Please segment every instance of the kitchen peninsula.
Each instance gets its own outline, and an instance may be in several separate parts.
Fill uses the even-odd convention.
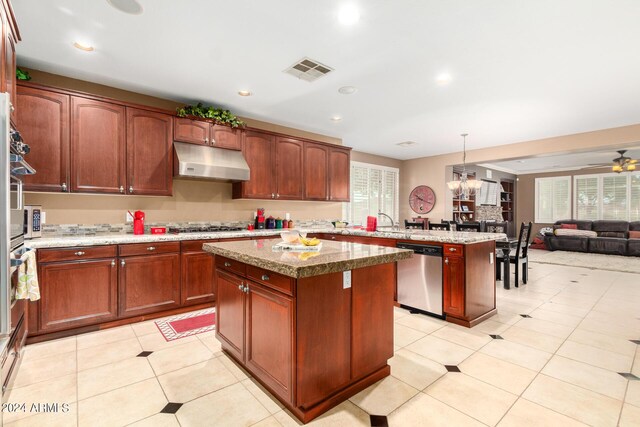
[[[413,256],[411,251],[389,247],[341,242],[323,241],[320,252],[285,252],[272,249],[278,241],[267,239],[204,244],[204,250],[215,255],[217,291],[216,309],[217,319],[216,337],[221,341],[223,349],[275,395],[300,421],[308,422],[391,373],[387,362],[393,355],[393,316],[395,277],[395,262]]]

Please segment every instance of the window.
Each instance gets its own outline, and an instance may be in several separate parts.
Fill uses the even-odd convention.
[[[535,181],[535,223],[552,223],[558,220],[571,218],[571,204],[570,200],[571,188],[570,176],[564,176],[562,177],[538,178]]]
[[[382,212],[392,217],[396,223],[399,219],[399,205],[398,201],[399,187],[399,169],[358,162],[351,162],[350,187],[350,203],[343,203],[343,217],[353,225],[366,225],[366,216],[377,216],[378,212]],[[385,219],[380,219],[385,226]]]
[[[640,220],[640,174],[620,174],[611,173],[607,174],[574,176],[576,192],[574,202],[576,207],[575,214],[576,219],[591,220],[627,220],[631,221]]]

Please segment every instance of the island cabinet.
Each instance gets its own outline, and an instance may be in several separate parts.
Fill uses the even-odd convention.
[[[242,146],[241,141],[241,131],[228,126],[213,124],[207,121],[176,117],[174,120],[174,140],[187,143],[212,146],[219,148],[235,150],[241,150]]]

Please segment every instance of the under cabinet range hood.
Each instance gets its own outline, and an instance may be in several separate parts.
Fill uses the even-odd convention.
[[[217,148],[209,146],[191,144],[179,142],[174,142],[175,154],[174,175],[180,177],[196,179],[203,179],[232,182],[237,181],[247,181],[250,177],[250,170],[248,165],[241,152],[239,151]]]

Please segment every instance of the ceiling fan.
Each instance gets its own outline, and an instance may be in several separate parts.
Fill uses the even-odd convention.
[[[612,159],[612,163],[589,164],[587,168],[603,167],[607,166],[611,166],[613,172],[620,173],[624,171],[635,171],[638,160],[625,156],[626,150],[618,150],[617,153],[619,153],[619,157]]]

